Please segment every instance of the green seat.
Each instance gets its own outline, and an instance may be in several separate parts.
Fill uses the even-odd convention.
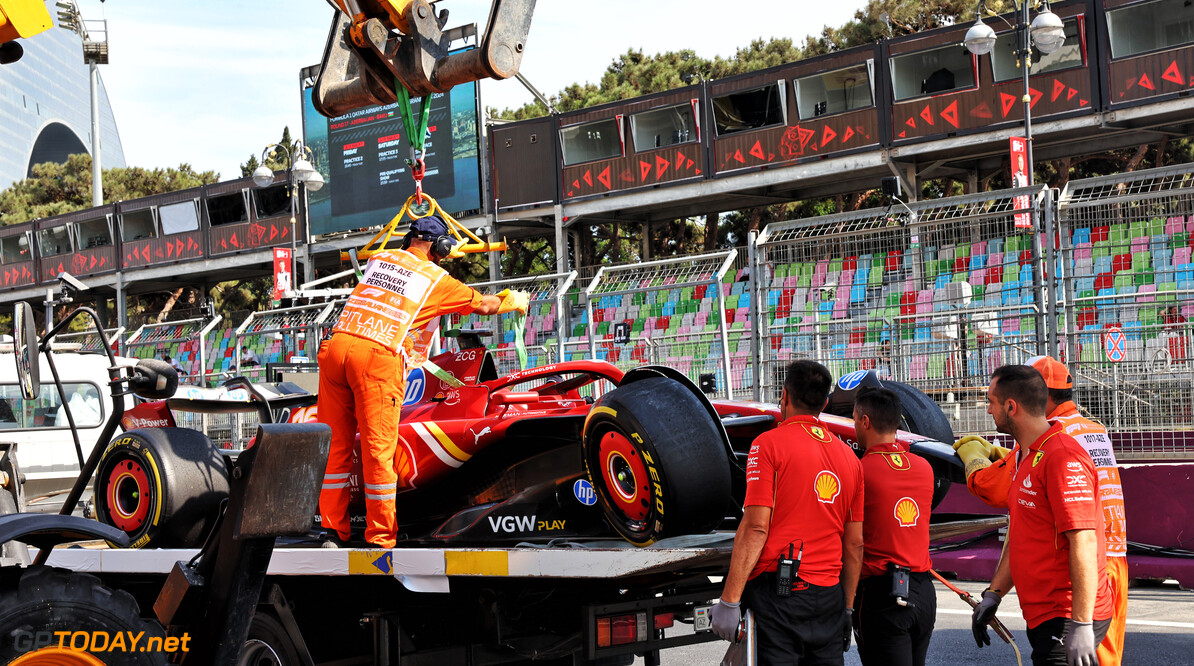
[[[1188,243],[1188,232],[1177,232],[1170,238],[1169,245],[1170,249],[1177,249],[1181,247],[1185,247]]]
[[[1092,257],[1099,257],[1112,256],[1112,247],[1110,241],[1097,241],[1093,244],[1092,253]]]
[[[1139,287],[1145,284],[1154,284],[1154,274],[1150,271],[1136,271],[1133,275],[1135,286]]]
[[[1146,235],[1151,236],[1157,236],[1165,234],[1165,220],[1159,217],[1157,217],[1152,219],[1148,222]]]
[[[1146,250],[1144,251],[1140,251],[1132,254],[1132,267],[1134,271],[1146,270],[1151,267],[1151,252]]]
[[[1124,288],[1134,286],[1133,275],[1134,277],[1134,271],[1130,270],[1123,270],[1116,274],[1114,278],[1113,285],[1114,289],[1118,291]]]

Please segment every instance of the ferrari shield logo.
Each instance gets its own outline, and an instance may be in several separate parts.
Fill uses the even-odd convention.
[[[885,454],[884,457],[892,468],[896,470],[905,470],[910,468],[910,461],[900,453]]]
[[[826,442],[830,440],[825,429],[819,426],[805,426],[806,431],[815,439],[821,442]]]
[[[1036,467],[1043,457],[1045,453],[1042,451],[1036,452],[1032,462],[1032,467]]]

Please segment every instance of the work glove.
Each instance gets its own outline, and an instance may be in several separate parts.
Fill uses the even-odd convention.
[[[740,602],[728,602],[721,600],[712,608],[712,627],[715,634],[722,639],[733,643],[737,642],[740,624],[742,619],[740,606]]]
[[[995,617],[997,609],[1001,601],[1001,597],[989,588],[982,593],[982,600],[974,607],[972,617],[972,630],[977,646],[981,648],[991,643],[987,626]]]
[[[990,466],[990,457],[992,445],[986,440],[980,436],[974,435],[968,435],[956,441],[953,446],[964,464],[966,478],[980,469]]]
[[[847,607],[844,614],[843,619],[844,624],[842,633],[843,645],[843,652],[848,652],[851,644],[851,639],[853,632],[853,623],[852,621],[854,609]]]
[[[529,294],[523,291],[513,290],[507,288],[496,295],[502,300],[498,310],[498,314],[503,314],[511,312],[518,312],[524,315],[527,313],[529,306]]]
[[[1011,449],[1003,447],[992,443],[989,458],[993,462],[1004,459],[1006,457],[1011,454]]]
[[[1098,666],[1097,650],[1092,622],[1078,622],[1071,620],[1067,620],[1067,632],[1064,640],[1066,651],[1067,666]]]

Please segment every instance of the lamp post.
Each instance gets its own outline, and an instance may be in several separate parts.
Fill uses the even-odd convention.
[[[1023,90],[1022,99],[1024,118],[1028,186],[1034,183],[1034,170],[1031,116],[1031,98],[1029,81],[1031,64],[1031,53],[1033,45],[1043,54],[1050,54],[1062,45],[1065,39],[1064,26],[1062,20],[1052,12],[1046,0],[1045,5],[1030,22],[1029,0],[1018,0],[1017,7],[1019,11],[1018,22],[1013,28],[1016,32],[1017,46],[1015,53],[1022,74]],[[982,21],[982,14],[985,9],[985,0],[980,0],[975,24],[966,32],[964,43],[968,51],[977,56],[989,54],[994,49],[997,39],[995,31]]]
[[[93,206],[97,207],[103,204],[99,113],[98,64],[109,64],[109,56],[106,19],[98,21],[84,21],[74,0],[60,0],[56,3],[59,27],[72,31],[80,36],[84,61],[89,65],[91,108],[91,142]]]
[[[256,187],[267,187],[274,182],[274,171],[265,165],[268,159],[275,157],[280,150],[286,157],[287,181],[291,207],[291,292],[297,283],[297,201],[300,191],[298,185],[302,184],[305,190],[311,192],[318,191],[324,184],[324,178],[312,165],[309,159],[313,152],[300,140],[295,142],[289,147],[283,144],[271,144],[262,151],[261,164],[251,176]]]
[[[1014,29],[1017,37],[1016,58],[1021,71],[1023,90],[1022,100],[1024,119],[1026,174],[1026,186],[1034,185],[1034,156],[1032,135],[1030,73],[1033,45],[1041,53],[1047,55],[1061,47],[1066,39],[1063,21],[1051,11],[1047,0],[1044,6],[1030,22],[1030,0],[1016,0],[1018,19]],[[991,53],[997,42],[995,31],[981,21],[985,7],[985,0],[979,0],[976,21],[965,35],[964,43],[968,51],[977,56]],[[1028,213],[1031,228],[1037,240],[1037,252],[1041,250],[1035,208],[1030,205]],[[1052,295],[1053,280],[1049,278],[1050,329],[1058,320],[1052,313],[1056,300]],[[1043,271],[1037,270],[1034,276],[1035,287],[1040,297],[1045,297],[1042,288]],[[1053,238],[1051,218],[1046,216],[1045,238],[1051,243]],[[1045,314],[1038,310],[1036,318],[1038,331],[1044,331]],[[1056,356],[1055,337],[1050,335],[1049,353]]]

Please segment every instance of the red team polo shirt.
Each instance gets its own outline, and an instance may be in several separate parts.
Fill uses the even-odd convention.
[[[778,557],[786,554],[790,542],[798,552],[803,542],[803,556],[797,575],[811,585],[830,586],[838,584],[842,563],[842,538],[846,522],[863,520],[864,501],[862,468],[853,450],[836,438],[820,420],[811,416],[794,416],[754,440],[747,460],[745,506],[767,506],[773,509],[767,540],[750,578],[776,570]]]
[[[1026,623],[1031,629],[1055,617],[1071,617],[1073,597],[1069,563],[1070,545],[1063,532],[1076,529],[1093,529],[1097,535],[1098,581],[1093,620],[1104,620],[1112,617],[1113,607],[1106,572],[1106,552],[1102,510],[1099,502],[1097,473],[1089,454],[1075,439],[1064,433],[1062,424],[1054,423],[1023,455],[1008,495],[1010,520],[1008,552],[1012,576]]]
[[[888,562],[909,568],[914,572],[926,572],[932,567],[929,552],[929,526],[934,484],[932,468],[922,457],[909,453],[907,444],[888,443],[869,447],[861,460],[865,488],[864,555],[861,572],[862,577],[886,575]]]

